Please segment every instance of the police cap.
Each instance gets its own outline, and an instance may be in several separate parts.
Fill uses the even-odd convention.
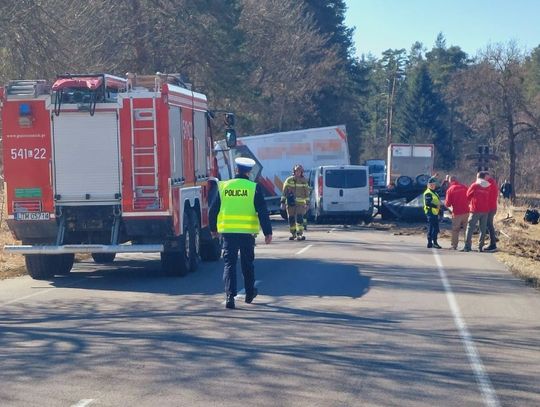
[[[239,157],[235,159],[235,163],[238,169],[238,171],[243,172],[248,172],[253,168],[256,163],[253,159],[245,157]]]

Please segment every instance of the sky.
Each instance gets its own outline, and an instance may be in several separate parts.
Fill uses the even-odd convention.
[[[513,39],[521,49],[530,50],[540,45],[540,0],[358,0],[345,0],[348,8],[345,23],[349,27],[356,27],[354,37],[357,56],[370,53],[379,58],[386,49],[398,49],[405,48],[408,52],[414,42],[419,41],[429,50],[433,47],[438,34],[442,32],[446,40],[446,46],[458,46],[470,56],[476,55],[479,50],[484,49],[490,44],[506,44]]]

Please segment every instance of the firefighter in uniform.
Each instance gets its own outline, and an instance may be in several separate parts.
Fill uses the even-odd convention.
[[[249,158],[240,157],[235,160],[237,168],[237,174],[234,179],[218,182],[218,193],[211,205],[209,213],[209,223],[212,236],[217,237],[220,233],[223,238],[223,245],[224,271],[223,278],[226,296],[226,308],[235,309],[235,297],[237,293],[237,282],[236,267],[239,251],[245,290],[245,302],[249,304],[257,296],[258,292],[254,285],[255,280],[254,269],[254,258],[255,236],[259,231],[259,224],[262,229],[266,245],[272,242],[272,229],[269,216],[261,187],[256,183],[250,180],[248,175],[256,161]]]
[[[286,209],[291,236],[288,240],[305,240],[304,231],[304,216],[306,213],[309,200],[309,188],[307,179],[304,176],[304,170],[302,165],[296,164],[293,169],[293,175],[286,179],[283,186],[283,191],[281,199],[281,205],[282,209]]]
[[[438,244],[439,222],[439,212],[441,208],[441,202],[439,196],[435,191],[438,186],[437,179],[433,177],[428,180],[427,188],[423,195],[424,207],[424,211],[426,215],[428,224],[427,239],[427,248],[435,248],[439,249],[442,247]]]

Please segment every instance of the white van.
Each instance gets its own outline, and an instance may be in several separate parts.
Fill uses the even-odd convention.
[[[334,218],[346,219],[352,223],[356,223],[362,220],[367,224],[372,221],[373,211],[372,183],[369,176],[368,166],[350,165],[331,165],[316,167],[310,170],[309,183],[311,189],[310,204],[308,216],[319,224],[323,219]]]

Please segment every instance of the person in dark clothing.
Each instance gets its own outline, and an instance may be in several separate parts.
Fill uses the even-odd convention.
[[[255,234],[262,228],[266,244],[270,244],[272,240],[272,227],[261,186],[249,180],[248,175],[255,163],[252,159],[240,157],[235,160],[237,167],[237,175],[233,180],[220,181],[218,185],[218,193],[212,203],[209,212],[209,225],[213,238],[218,237],[220,233],[223,238],[224,273],[223,278],[226,296],[226,308],[235,309],[235,297],[237,293],[237,284],[236,267],[239,251],[245,289],[245,302],[249,304],[259,294],[255,284],[254,262]]]
[[[501,186],[500,188],[500,192],[503,198],[503,206],[506,211],[507,215],[507,218],[512,216],[512,214],[511,199],[513,190],[512,188],[512,184],[506,180],[505,180]]]
[[[500,192],[505,199],[510,199],[512,195],[512,184],[506,180],[505,180],[501,186],[500,188]]]
[[[427,241],[427,248],[434,248],[439,249],[442,247],[438,244],[439,222],[439,213],[441,206],[441,202],[439,197],[435,190],[437,189],[438,185],[436,178],[432,177],[428,182],[427,188],[423,195],[424,201],[424,211],[426,215],[428,224]]]
[[[446,195],[446,193],[450,186],[450,176],[451,175],[447,174],[437,190],[436,191],[440,198],[444,200]],[[445,205],[441,205],[439,212],[439,221],[442,222],[444,221],[444,211],[446,210],[446,206]]]

